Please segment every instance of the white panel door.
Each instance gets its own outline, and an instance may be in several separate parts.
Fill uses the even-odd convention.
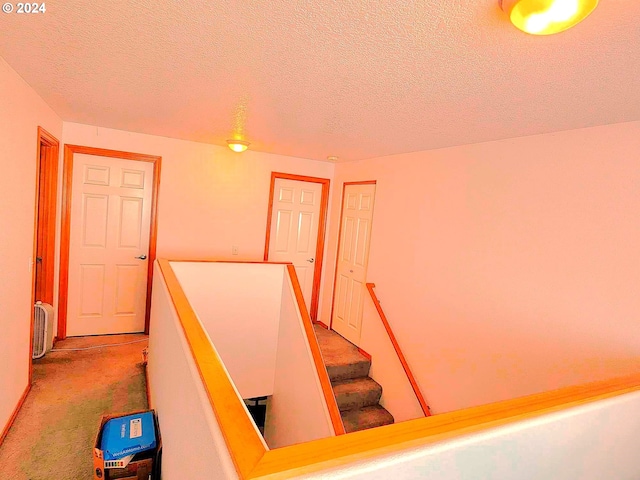
[[[310,309],[315,267],[315,261],[321,205],[322,184],[318,183],[276,178],[274,184],[273,201],[268,261],[281,262],[291,262],[295,267],[307,308]]]
[[[343,198],[341,235],[338,248],[338,258],[332,324],[332,329],[357,346],[359,344],[361,332],[363,302],[366,291],[366,278],[375,192],[375,184],[365,185],[346,185]]]
[[[67,335],[72,336],[140,332],[144,331],[152,190],[153,164],[149,162],[128,160],[81,154],[76,154],[74,158],[72,187],[68,292]]]

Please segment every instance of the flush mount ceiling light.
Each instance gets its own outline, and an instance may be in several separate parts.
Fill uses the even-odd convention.
[[[249,142],[243,140],[233,139],[229,139],[231,140],[227,140],[227,141],[229,148],[235,152],[239,153],[243,152],[247,149],[250,144]]]
[[[536,35],[547,35],[561,32],[577,24],[586,18],[598,5],[598,0],[500,0],[501,7],[509,16],[511,21],[516,27],[525,32]]]

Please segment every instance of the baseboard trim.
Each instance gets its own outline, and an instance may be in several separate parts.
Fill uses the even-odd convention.
[[[0,435],[0,446],[1,446],[6,437],[18,414],[31,388],[31,384],[29,383],[26,388],[21,397],[10,418],[9,419],[7,424]]]
[[[315,324],[317,324],[323,328],[329,330],[329,327],[327,325],[320,321],[314,321]]]
[[[370,361],[372,360],[372,356],[368,353],[359,347],[358,346],[358,351]]]
[[[146,392],[148,405],[148,409],[153,409],[151,397],[151,391],[149,379],[148,369],[148,365],[146,362],[144,367],[145,373]]]

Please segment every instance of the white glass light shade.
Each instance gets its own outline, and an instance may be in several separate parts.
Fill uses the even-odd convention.
[[[229,148],[235,152],[239,153],[243,152],[247,149],[250,144],[249,142],[243,140],[239,140],[234,139],[230,140],[227,140],[227,141]]]

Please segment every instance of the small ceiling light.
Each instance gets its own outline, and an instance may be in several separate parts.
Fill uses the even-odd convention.
[[[327,160],[333,162],[337,162],[339,157],[337,156],[329,156],[328,155]]]
[[[233,139],[229,139],[231,140],[227,140],[227,141],[229,148],[235,152],[239,153],[243,152],[247,149],[250,144],[249,142],[243,140]]]
[[[538,35],[547,35],[561,32],[577,24],[586,18],[598,5],[598,0],[500,0],[502,9],[508,14],[512,23],[519,29],[527,33]]]

